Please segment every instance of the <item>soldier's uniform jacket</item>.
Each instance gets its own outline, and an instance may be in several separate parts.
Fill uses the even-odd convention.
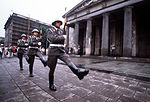
[[[23,55],[24,51],[26,51],[28,47],[28,41],[27,40],[19,39],[17,44],[18,48],[18,53],[22,53]]]
[[[36,55],[37,52],[40,51],[40,47],[41,43],[40,45],[41,41],[41,38],[39,37],[34,36],[30,36],[28,40],[29,44],[29,48],[28,55]]]
[[[61,29],[59,29],[55,27],[50,27],[48,30],[47,35],[47,39],[50,44],[49,51],[48,50],[48,55],[60,55],[65,53],[65,51],[64,47],[51,46],[51,44],[62,45],[64,45],[65,39],[63,35],[65,35],[65,31],[64,31]]]

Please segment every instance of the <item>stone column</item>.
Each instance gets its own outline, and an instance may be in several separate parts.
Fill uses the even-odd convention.
[[[137,34],[136,29],[136,24],[135,20],[133,20],[132,31],[132,56],[134,56],[134,58],[137,54],[137,37],[136,32]]]
[[[96,27],[96,31],[95,40],[95,50],[94,55],[99,55],[100,53],[100,28],[98,27]]]
[[[74,45],[74,49],[76,54],[78,50],[78,48],[79,44],[78,46],[79,36],[79,22],[76,22],[75,25],[75,29],[73,37]]]
[[[66,31],[66,35],[67,37],[65,42],[67,49],[69,46],[69,28],[71,27],[67,27]]]
[[[132,7],[127,7],[123,10],[125,10],[124,13],[124,29],[123,44],[123,56],[127,57],[131,57],[132,55]]]
[[[108,56],[108,48],[109,50],[108,46],[109,42],[108,44],[109,36],[109,14],[105,13],[104,15],[103,13],[103,17],[102,30],[102,41],[101,54],[103,56]]]
[[[91,45],[92,31],[92,19],[88,19],[87,21],[86,34],[86,50],[85,48],[86,52],[86,55],[90,55],[91,53]]]

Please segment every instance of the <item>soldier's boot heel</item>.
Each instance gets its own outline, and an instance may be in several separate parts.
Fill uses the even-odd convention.
[[[29,77],[34,77],[34,75],[33,74],[29,74]]]
[[[80,69],[77,76],[78,76],[78,77],[81,81],[84,77],[85,76],[89,73],[89,70],[85,69]]]
[[[23,71],[23,68],[21,66],[20,70]]]
[[[89,72],[89,70],[88,69],[84,69],[78,68],[72,63],[71,64],[70,62],[69,67],[74,74],[76,74],[80,81],[81,80],[85,77],[83,76],[86,76]]]
[[[50,84],[49,87],[50,90],[53,91],[57,91],[56,86],[54,84]]]
[[[56,91],[57,90],[55,85],[54,82],[54,76],[52,75],[53,76],[49,76],[49,89],[52,91]]]

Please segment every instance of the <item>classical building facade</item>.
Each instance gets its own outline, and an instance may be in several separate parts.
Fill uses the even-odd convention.
[[[80,49],[80,54],[85,55],[107,56],[111,56],[132,57],[150,57],[150,27],[149,25],[150,21],[150,17],[148,13],[149,8],[150,10],[150,5],[149,0],[83,0],[64,15],[62,16],[67,18],[68,27],[67,31],[68,35],[68,43],[69,47],[72,47],[76,51],[79,47]]]
[[[12,45],[10,46],[16,46],[17,44],[18,39],[21,37],[21,34],[25,34],[30,35],[32,30],[35,29],[39,29],[39,31],[41,27],[46,27],[47,29],[49,25],[38,20],[33,19],[19,14],[14,13],[11,15],[10,16],[5,24],[4,28],[5,30],[5,38],[4,45],[8,47],[8,46]]]

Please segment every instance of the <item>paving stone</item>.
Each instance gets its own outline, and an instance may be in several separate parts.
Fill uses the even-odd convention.
[[[134,91],[127,88],[126,88],[121,87],[117,88],[116,92],[117,92],[126,96],[132,97],[133,96],[135,92]]]
[[[74,96],[71,96],[61,102],[87,102],[85,99],[80,97],[76,95],[72,95]]]
[[[134,85],[129,85],[129,89],[136,91],[137,91],[145,93],[146,92],[146,88]]]
[[[103,89],[100,94],[106,97],[113,99],[118,99],[120,96],[121,95],[120,92],[118,92],[114,90],[113,91],[108,89]]]
[[[113,84],[123,87],[128,88],[130,84],[131,83],[125,82],[123,80],[121,81],[114,81]]]
[[[147,89],[146,92],[146,94],[150,96],[150,89]]]
[[[141,101],[140,101],[134,98],[125,96],[124,95],[120,97],[119,100],[121,102],[143,102]]]
[[[0,101],[6,101],[4,100],[14,99],[19,96],[21,96],[19,95],[23,96],[23,94],[20,90],[16,90],[12,91],[11,89],[11,92],[6,93],[2,95],[0,95]]]
[[[82,97],[86,96],[92,92],[91,90],[81,87],[74,87],[70,89],[72,93],[73,93],[81,97]]]
[[[140,82],[138,85],[139,87],[150,88],[150,83],[144,82]]]
[[[69,90],[65,90],[61,91],[53,92],[51,94],[54,98],[58,100],[63,101],[69,98],[74,96],[76,94],[71,93],[71,91]]]
[[[146,102],[150,102],[150,96],[149,96],[146,94],[140,92],[136,92],[134,97],[137,101],[138,100]]]
[[[119,98],[115,99],[113,99],[109,98],[106,102],[118,102]]]
[[[103,96],[99,94],[93,92],[93,93],[90,94],[83,98],[89,101],[86,102],[104,102],[109,98],[104,96]]]

